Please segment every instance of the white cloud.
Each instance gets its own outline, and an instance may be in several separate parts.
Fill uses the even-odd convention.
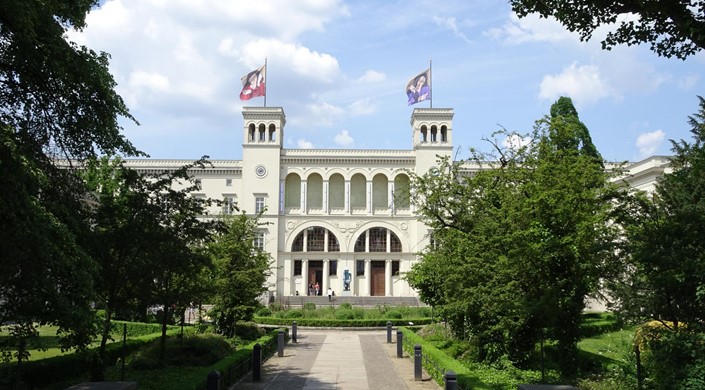
[[[313,143],[304,139],[299,139],[297,142],[297,147],[301,149],[313,149],[314,147]]]
[[[370,99],[366,98],[357,100],[350,104],[348,108],[350,114],[355,116],[360,115],[371,115],[377,111],[377,107],[371,103]]]
[[[678,80],[678,85],[681,89],[686,90],[690,90],[699,82],[700,76],[697,74],[692,73],[685,76]]]
[[[309,112],[308,116],[312,119],[305,123],[324,126],[328,126],[332,125],[334,121],[341,117],[344,113],[343,109],[337,106],[324,102],[320,103],[310,104],[306,107]]]
[[[377,83],[385,80],[386,78],[386,74],[384,73],[373,70],[367,70],[365,74],[357,79],[355,81],[359,83]]]
[[[666,134],[661,130],[656,130],[656,131],[644,133],[640,134],[637,138],[636,145],[642,157],[647,157],[653,155],[662,143]]]
[[[556,75],[546,75],[541,82],[539,96],[542,99],[554,100],[561,96],[566,96],[571,97],[578,106],[590,105],[603,98],[611,96],[619,99],[619,96],[608,84],[601,76],[598,67],[594,65],[586,65],[578,66],[575,62]]]
[[[328,54],[316,52],[295,43],[289,43],[273,39],[257,39],[246,43],[239,51],[232,51],[238,54],[242,62],[250,68],[259,67],[265,58],[269,58],[269,64],[274,64],[293,73],[297,76],[303,76],[309,79],[314,79],[326,83],[331,83],[340,76],[340,68],[336,58]],[[222,42],[219,47],[223,46]]]
[[[500,40],[507,44],[515,45],[530,42],[553,42],[564,41],[579,42],[579,35],[570,32],[564,27],[553,17],[545,18],[541,18],[536,14],[530,14],[525,17],[520,19],[516,14],[512,12],[508,21],[501,27],[489,29],[482,34],[496,40]]]
[[[436,25],[451,31],[454,35],[458,37],[467,43],[472,43],[468,38],[458,27],[457,22],[455,17],[442,17],[434,16],[433,19]]]
[[[341,130],[341,132],[335,135],[334,140],[335,144],[342,147],[349,147],[353,145],[354,144],[354,140],[349,134],[348,130]]]

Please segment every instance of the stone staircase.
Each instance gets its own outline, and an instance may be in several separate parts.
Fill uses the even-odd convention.
[[[327,296],[285,296],[274,300],[286,307],[301,307],[308,302],[314,303],[318,307],[332,306],[336,307],[343,303],[349,303],[354,307],[374,307],[378,305],[383,306],[408,306],[412,307],[427,306],[416,297],[380,296],[334,296],[329,303]]]

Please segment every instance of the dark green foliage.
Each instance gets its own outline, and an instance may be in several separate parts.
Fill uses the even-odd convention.
[[[666,329],[652,330],[648,343],[648,349],[643,352],[643,362],[650,381],[657,389],[705,389],[705,335],[700,333],[684,332],[674,332]]]
[[[355,319],[355,315],[352,310],[347,309],[344,309],[336,311],[335,315],[336,319],[343,320],[350,320]]]
[[[392,322],[393,326],[399,326],[424,325],[432,322],[430,318],[417,318],[391,319],[355,319],[353,313],[353,319],[335,319],[313,318],[294,318],[297,322],[297,326],[326,327],[386,327],[387,321]],[[255,321],[260,324],[267,325],[277,325],[288,326],[292,324],[292,319],[288,319],[268,317],[256,317]],[[351,312],[346,312],[345,316],[348,317]]]
[[[348,302],[343,302],[345,303],[340,304],[339,308],[342,309],[352,309],[352,305]]]
[[[272,315],[272,310],[268,308],[264,307],[256,311],[256,316],[263,317],[267,317]]]
[[[400,319],[403,317],[401,313],[399,311],[393,310],[389,310],[391,311],[387,311],[384,316],[389,319]]]
[[[121,341],[124,325],[127,325],[127,338],[133,338],[141,336],[152,335],[156,333],[161,333],[162,329],[161,324],[147,323],[116,321],[112,321],[111,326],[111,333],[116,340],[116,335]],[[167,330],[176,331],[181,328],[177,326],[169,326]]]
[[[182,339],[177,336],[168,337],[166,341],[166,360],[162,362],[161,355],[161,346],[158,340],[142,348],[137,355],[132,358],[129,363],[132,368],[139,369],[149,369],[159,367],[166,365],[175,366],[208,366],[220,360],[231,352],[232,348],[223,336],[210,334],[186,335]]]
[[[273,312],[278,312],[283,310],[284,309],[282,304],[277,302],[274,302],[270,304],[269,307]]]
[[[304,313],[302,310],[298,309],[294,309],[287,312],[286,313],[286,318],[290,318],[295,319],[302,318],[304,317]]]
[[[306,302],[303,307],[305,311],[306,310],[314,310],[316,309],[316,305],[314,303],[310,302]]]
[[[270,258],[268,254],[255,248],[253,242],[259,223],[257,219],[241,214],[231,217],[226,220],[228,226],[226,232],[215,239],[208,248],[214,267],[212,278],[215,285],[213,300],[214,307],[210,314],[214,320],[217,331],[230,338],[235,335],[235,326],[237,322],[250,320],[260,305],[257,299],[266,291],[265,283],[270,272]]]
[[[237,337],[241,340],[251,341],[259,338],[265,335],[265,331],[259,327],[256,323],[252,322],[238,322],[236,329]]]
[[[421,262],[415,264],[406,277],[423,301],[437,308],[459,339],[471,339],[479,348],[478,359],[490,362],[510,361],[524,363],[542,337],[555,340],[562,371],[567,378],[576,374],[577,344],[581,334],[580,323],[586,297],[598,291],[600,278],[608,276],[614,268],[619,231],[610,221],[619,193],[604,171],[603,162],[569,98],[561,98],[551,107],[551,115],[538,121],[529,144],[506,149],[496,140],[490,141],[496,154],[486,155],[473,151],[473,162],[484,167],[470,176],[449,160],[441,160],[436,171],[412,179],[418,209],[425,223],[433,229],[434,246],[425,249]],[[517,135],[500,132],[504,136],[516,139]]]
[[[632,45],[644,43],[650,44],[651,50],[661,56],[670,57],[674,56],[683,60],[705,48],[705,3],[693,0],[671,1],[652,1],[630,0],[609,2],[592,0],[564,1],[559,0],[511,0],[512,9],[522,18],[534,12],[545,18],[551,16],[555,18],[569,30],[578,33],[582,40],[590,40],[596,29],[605,26],[612,29],[602,42],[602,48],[608,50],[617,45],[623,44]],[[625,17],[628,13],[636,14],[634,18]]]

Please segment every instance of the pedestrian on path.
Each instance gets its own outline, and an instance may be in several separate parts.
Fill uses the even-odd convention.
[[[315,295],[317,296],[320,295],[320,286],[317,281],[314,287],[315,291]]]
[[[329,303],[332,299],[332,295],[333,293],[332,288],[329,287],[327,291],[327,292]]]

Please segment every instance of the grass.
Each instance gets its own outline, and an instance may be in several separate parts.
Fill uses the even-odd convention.
[[[627,363],[626,356],[632,351],[634,335],[637,327],[630,327],[617,331],[607,333],[589,338],[584,339],[578,343],[578,347],[581,351],[595,355],[619,363]]]

